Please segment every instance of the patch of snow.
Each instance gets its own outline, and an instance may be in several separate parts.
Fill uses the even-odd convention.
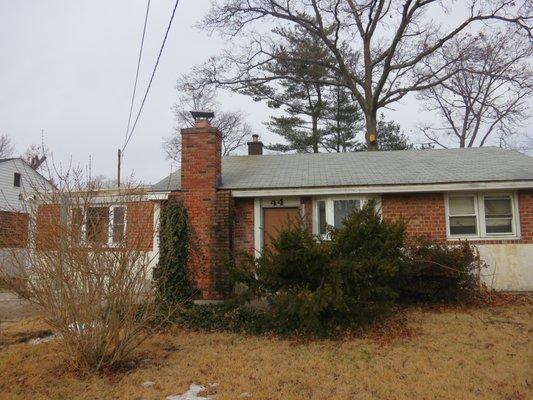
[[[50,335],[45,337],[35,338],[28,341],[29,344],[36,345],[38,344],[47,342],[52,340],[56,338],[57,336],[54,334]]]
[[[155,385],[155,382],[153,381],[146,381],[142,383],[142,386],[145,387],[151,387]]]
[[[166,397],[166,400],[209,400],[214,398],[212,396],[202,397],[198,395],[198,394],[206,389],[205,386],[196,384],[197,383],[192,383],[188,391],[181,395],[171,395]]]

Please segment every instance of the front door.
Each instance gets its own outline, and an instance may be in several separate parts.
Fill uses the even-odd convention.
[[[280,231],[288,227],[290,222],[294,224],[298,223],[300,216],[298,207],[288,207],[284,208],[263,208],[263,242],[265,247],[270,245],[273,239],[277,238]]]

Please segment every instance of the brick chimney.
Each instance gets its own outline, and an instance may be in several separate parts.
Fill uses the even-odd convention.
[[[193,281],[201,293],[202,299],[209,300],[220,299],[226,297],[229,290],[229,280],[226,273],[222,269],[222,259],[229,251],[229,227],[230,195],[218,189],[221,178],[221,147],[222,143],[221,134],[218,130],[210,125],[209,120],[215,114],[203,112],[191,112],[196,121],[194,127],[181,129],[182,141],[181,166],[181,197],[187,209],[192,229],[191,242],[188,268]]]
[[[263,153],[263,144],[259,139],[259,135],[253,133],[252,137],[252,141],[247,143],[248,145],[248,155],[262,155]]]

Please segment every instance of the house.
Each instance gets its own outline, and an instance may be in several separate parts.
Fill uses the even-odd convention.
[[[19,262],[15,262],[13,257],[17,257],[19,261],[25,259],[25,250],[28,246],[29,232],[29,215],[27,207],[28,200],[35,194],[34,190],[52,189],[52,184],[44,177],[36,171],[25,161],[21,158],[6,158],[0,160],[0,267],[5,272],[14,273]]]
[[[125,249],[146,255],[149,268],[153,268],[158,262],[159,239],[158,230],[160,206],[161,201],[157,196],[153,196],[145,187],[125,187],[104,189],[96,188],[81,190],[59,191],[41,194],[36,212],[31,215],[36,227],[34,239],[35,249],[39,251],[54,249],[65,244],[76,247],[80,246],[96,251],[119,251]]]
[[[36,189],[51,189],[52,185],[49,181],[31,167],[27,162],[20,158],[9,158],[5,159],[0,159],[0,263],[7,266],[8,249],[22,249],[26,247],[28,243],[28,211],[26,207],[28,198],[32,196],[32,192]]]
[[[201,255],[191,258],[189,268],[204,299],[221,299],[231,292],[229,279],[222,265],[224,258],[233,257],[244,251],[260,253],[269,239],[291,217],[302,216],[308,228],[318,235],[326,234],[326,225],[338,226],[351,209],[360,207],[370,199],[376,199],[384,219],[406,219],[408,236],[423,236],[452,243],[461,239],[467,239],[478,246],[481,256],[491,268],[484,278],[489,286],[502,290],[533,290],[533,158],[516,152],[493,147],[466,149],[421,150],[318,154],[263,155],[262,145],[257,136],[249,144],[249,155],[221,157],[221,134],[200,117],[193,128],[182,129],[182,157],[181,168],[152,187],[151,197],[158,200],[180,198],[187,208]]]

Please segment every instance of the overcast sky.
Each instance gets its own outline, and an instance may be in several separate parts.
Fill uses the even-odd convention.
[[[71,157],[74,162],[84,166],[91,160],[92,174],[116,177],[116,150],[123,145],[142,26],[146,4],[146,0],[0,0],[0,133],[9,135],[15,143],[18,153],[22,153],[30,144],[40,144],[43,129],[45,145],[52,151],[56,163],[66,163]],[[171,168],[162,151],[162,138],[171,134],[175,125],[171,108],[176,99],[175,81],[180,74],[189,72],[193,66],[218,53],[225,43],[193,27],[209,8],[210,0],[181,0],[168,41],[139,124],[126,152],[124,164],[125,175],[131,174],[147,183],[159,181]],[[138,101],[144,92],[172,10],[174,0],[152,0],[138,90]],[[246,98],[222,93],[219,99],[225,109],[244,109],[255,131],[267,142],[273,140],[261,122],[268,119],[269,111],[266,106]],[[387,115],[401,124],[404,131],[411,132],[420,117],[419,105],[414,98],[408,98]],[[422,140],[413,136],[414,141]]]

